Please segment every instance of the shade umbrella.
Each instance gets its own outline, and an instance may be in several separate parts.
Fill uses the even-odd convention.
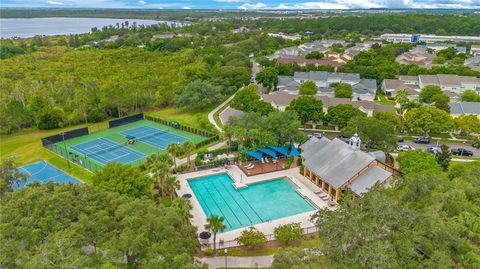
[[[211,233],[207,231],[204,231],[200,233],[199,236],[200,238],[205,240],[210,238],[211,237]]]

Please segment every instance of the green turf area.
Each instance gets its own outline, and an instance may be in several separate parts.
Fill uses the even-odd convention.
[[[177,121],[183,125],[192,127],[200,130],[204,130],[211,131],[215,132],[216,130],[213,126],[208,120],[208,115],[209,111],[202,111],[198,112],[186,111],[179,108],[170,107],[151,112],[145,114],[147,115],[163,119],[169,121]]]
[[[49,149],[66,158],[66,151],[70,152],[75,154],[69,156],[69,158],[75,160],[73,161],[91,171],[98,171],[105,165],[70,148],[76,145],[84,143],[101,138],[105,138],[129,148],[142,153],[147,156],[161,152],[162,150],[147,143],[139,141],[133,144],[125,144],[127,138],[120,132],[144,126],[152,127],[161,130],[167,130],[169,133],[184,137],[196,143],[203,141],[205,137],[183,131],[148,120],[142,120],[117,127],[103,130],[86,135],[67,140],[66,139],[65,144],[62,142],[48,146]],[[145,157],[132,162],[131,164],[137,166],[143,164]],[[66,147],[69,150],[65,150]]]

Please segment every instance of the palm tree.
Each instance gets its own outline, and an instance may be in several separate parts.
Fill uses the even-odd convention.
[[[207,224],[205,224],[205,228],[213,233],[213,239],[214,243],[213,247],[214,253],[216,250],[216,236],[218,232],[223,232],[226,227],[223,223],[225,217],[221,216],[212,215],[210,218],[207,218]]]
[[[186,153],[187,161],[189,167],[190,167],[191,159],[190,161],[191,153],[195,148],[195,144],[192,141],[188,140],[189,141],[185,141],[182,145],[182,151]]]
[[[178,144],[174,143],[172,143],[167,146],[167,152],[172,156],[174,163],[174,167],[176,170],[176,156],[179,150],[179,148]]]
[[[164,187],[165,195],[168,195],[171,201],[173,201],[175,197],[175,191],[179,189],[180,188],[180,184],[176,177],[172,176],[170,176],[166,178],[164,182]]]
[[[152,174],[152,178],[156,181],[159,188],[159,193],[163,193],[165,188],[164,184],[166,179],[171,172],[171,168],[173,161],[171,157],[168,154],[164,153],[162,154],[156,154],[149,156],[145,162],[145,166]]]
[[[179,198],[181,199],[175,199],[172,204],[176,211],[182,218],[184,224],[186,224],[192,216],[190,213],[191,207],[191,206],[188,200],[184,198]]]

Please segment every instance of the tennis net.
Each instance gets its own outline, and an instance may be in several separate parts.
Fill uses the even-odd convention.
[[[149,138],[155,137],[170,132],[167,130],[163,130],[165,131],[162,131],[151,133],[141,137],[137,137],[135,138],[139,141],[143,141],[148,139]]]
[[[127,146],[127,142],[124,142],[120,144],[116,144],[112,146],[107,148],[101,149],[97,151],[92,152],[88,151],[85,155],[87,157],[94,156],[92,155],[97,155],[97,156],[107,152],[109,152],[122,147],[126,147]]]

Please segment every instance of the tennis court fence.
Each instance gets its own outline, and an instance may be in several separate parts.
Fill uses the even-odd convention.
[[[206,137],[206,139],[196,143],[196,147],[199,148],[209,144],[220,139],[219,135],[214,133],[202,130],[196,129],[196,128],[181,124],[178,128],[180,130],[194,134]],[[144,115],[144,118],[147,120],[153,121],[161,124],[175,128],[177,127],[172,126],[171,121],[148,115]]]
[[[137,114],[129,116],[114,120],[109,121],[109,128],[112,128],[120,126],[134,122],[139,121],[144,119],[144,114],[142,113],[138,113],[140,114]]]
[[[45,147],[51,151],[62,157],[67,161],[78,165],[92,172],[96,172],[102,170],[103,165],[95,161],[87,155],[79,153],[73,151],[69,151],[64,143],[56,143],[54,144],[50,144]],[[143,165],[145,157],[131,162],[130,165],[135,166],[139,166]],[[99,154],[100,152],[94,153]]]

